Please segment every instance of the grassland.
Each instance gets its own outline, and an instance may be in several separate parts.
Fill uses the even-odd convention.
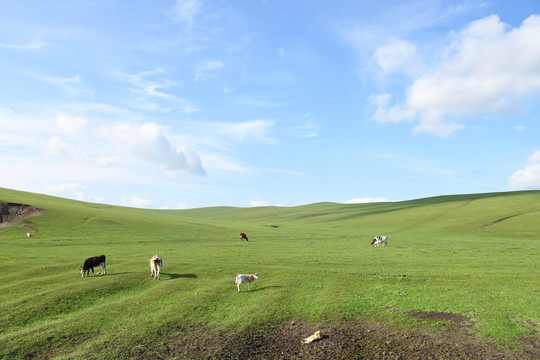
[[[354,204],[321,203],[295,207],[230,208],[222,207],[186,210],[144,210],[80,202],[0,188],[0,200],[28,204],[45,209],[46,213],[0,230],[0,357],[5,358],[128,358],[151,352],[154,348],[167,345],[174,337],[183,336],[185,329],[199,327],[222,333],[238,334],[251,328],[293,320],[312,322],[329,321],[338,324],[357,319],[388,322],[397,327],[426,326],[425,321],[410,315],[415,312],[436,312],[463,315],[471,329],[485,339],[519,349],[519,339],[529,338],[538,345],[540,313],[540,191],[446,196],[392,203]],[[107,255],[107,275],[82,279],[78,271],[86,257],[101,254]],[[260,272],[260,278],[252,286],[252,291],[237,293],[233,277],[238,273]],[[148,260],[157,252],[164,260],[160,282],[151,280]],[[374,235],[388,235],[388,248],[373,248],[368,245]],[[427,323],[433,328],[447,325],[444,319]],[[249,242],[239,242],[239,231],[248,233]],[[34,236],[25,238],[29,228]]]

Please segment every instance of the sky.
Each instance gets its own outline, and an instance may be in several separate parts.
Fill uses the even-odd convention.
[[[152,0],[47,0],[0,0],[0,187],[106,204],[157,209],[181,209],[214,206],[293,206],[319,202],[358,203],[407,200],[442,195],[540,189],[540,3],[536,0],[410,0],[295,0]]]

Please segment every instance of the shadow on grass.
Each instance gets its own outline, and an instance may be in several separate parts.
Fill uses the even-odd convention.
[[[169,273],[165,273],[161,272],[161,275],[169,276],[171,279],[186,278],[197,278],[197,275],[195,274],[181,274]]]
[[[97,275],[96,273],[96,277],[97,277],[106,276],[104,277],[116,276],[130,274],[134,274],[134,272],[120,272],[110,273],[108,272],[104,275]]]
[[[273,288],[281,288],[284,286],[265,286],[263,287],[251,289],[251,292],[261,291]],[[246,292],[248,292],[247,290]]]

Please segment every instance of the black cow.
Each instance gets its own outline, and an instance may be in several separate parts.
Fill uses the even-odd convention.
[[[247,235],[244,233],[240,233],[239,236],[240,241],[244,240],[247,241],[248,241]]]
[[[106,256],[104,255],[100,255],[102,256],[89,257],[91,258],[86,259],[83,266],[80,270],[82,277],[88,276],[89,274],[89,270],[91,269],[93,273],[93,276],[95,276],[94,269],[94,267],[101,265],[102,269],[102,271],[101,275],[105,275],[106,271],[106,266],[105,262],[106,260]]]

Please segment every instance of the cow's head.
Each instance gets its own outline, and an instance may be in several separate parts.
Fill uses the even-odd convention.
[[[85,277],[86,271],[82,268],[79,269],[82,276],[83,277]]]
[[[254,273],[253,275],[255,279],[258,279],[259,277],[259,273]]]

